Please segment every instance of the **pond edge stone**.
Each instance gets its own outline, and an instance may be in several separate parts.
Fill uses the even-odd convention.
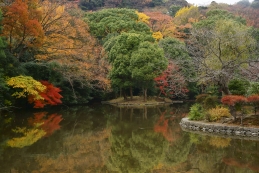
[[[188,119],[190,118],[182,118],[180,124],[181,128],[188,131],[199,131],[203,133],[218,134],[226,136],[230,136],[247,137],[256,138],[254,137],[259,137],[259,128],[251,127],[243,127],[231,125],[226,125],[219,123],[210,123],[198,121],[193,121]]]

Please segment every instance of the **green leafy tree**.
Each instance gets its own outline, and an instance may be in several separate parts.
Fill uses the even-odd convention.
[[[197,23],[195,23],[195,27],[198,28],[207,27],[205,28],[213,29],[218,21],[221,20],[233,20],[240,24],[246,25],[246,20],[243,18],[239,16],[236,16],[232,14],[225,10],[215,9],[213,10],[209,10],[206,14],[206,19],[201,21]]]
[[[246,95],[247,93],[247,89],[249,86],[250,85],[248,81],[240,79],[234,79],[230,81],[228,86],[231,93],[231,94],[236,95]]]
[[[213,84],[218,85],[221,91],[225,94],[230,94],[228,86],[230,80],[234,78],[236,75],[241,73],[243,69],[246,69],[250,63],[256,61],[256,43],[255,39],[251,36],[250,28],[243,24],[243,20],[241,20],[225,13],[224,11],[214,10],[208,18],[195,24],[191,34],[192,34],[190,40],[188,40],[188,50],[192,57],[193,61],[193,66],[195,67],[197,74],[197,79],[200,84]]]
[[[132,53],[132,57],[130,61],[130,68],[132,73],[132,77],[133,79],[142,83],[143,90],[144,96],[144,101],[146,101],[147,97],[147,89],[150,84],[150,82],[154,80],[154,78],[160,75],[166,69],[168,64],[168,60],[164,57],[164,53],[162,49],[159,48],[157,44],[153,44],[149,42],[141,42],[137,50]]]
[[[112,65],[112,68],[109,74],[109,77],[114,88],[119,88],[126,89],[130,88],[131,98],[132,96],[132,88],[135,84],[135,80],[132,75],[131,61],[133,52],[137,51],[139,49],[139,45],[143,42],[145,41],[150,42],[154,42],[154,40],[151,35],[142,34],[142,35],[135,33],[122,33],[122,34],[118,36],[111,39],[104,44],[106,51],[108,51],[108,57],[109,61]],[[126,97],[124,94],[124,98],[126,99]]]
[[[86,15],[86,19],[84,19],[88,22],[91,34],[92,34],[99,39],[103,39],[108,35],[114,33],[119,33],[132,31],[139,32],[143,32],[150,33],[150,30],[148,26],[144,23],[140,21],[138,21],[138,16],[135,10],[131,9],[124,9],[113,8],[109,9],[105,9],[95,12],[87,13]]]
[[[163,39],[159,42],[159,46],[164,50],[165,57],[169,60],[173,61],[174,64],[178,65],[185,77],[192,77],[194,74],[194,70],[192,66],[191,65],[191,59],[186,48],[186,46],[184,42],[180,41],[177,39],[168,37],[168,38]]]
[[[246,87],[247,91],[247,94],[250,95],[258,95],[259,93],[259,82],[251,82],[249,88],[248,86],[248,90]]]

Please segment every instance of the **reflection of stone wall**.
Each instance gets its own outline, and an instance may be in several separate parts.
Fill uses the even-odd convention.
[[[226,125],[218,123],[209,123],[197,121],[192,121],[187,118],[182,118],[180,124],[183,129],[183,130],[192,131],[202,132],[207,133],[216,134],[222,136],[235,137],[244,138],[248,138],[255,139],[259,140],[259,128],[247,127],[236,126]]]

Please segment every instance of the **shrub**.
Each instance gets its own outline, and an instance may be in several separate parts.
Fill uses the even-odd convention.
[[[219,87],[214,85],[208,85],[210,86],[206,86],[205,91],[205,93],[212,95],[219,95],[220,97],[221,92],[219,92]]]
[[[246,95],[247,89],[249,86],[249,82],[245,80],[238,79],[234,79],[230,81],[228,86],[231,93],[231,94],[236,95]]]
[[[201,104],[195,103],[197,104],[192,105],[190,109],[190,111],[188,115],[188,118],[191,120],[200,120],[204,119],[205,115],[203,108]]]
[[[249,88],[248,86],[247,94],[250,95],[258,95],[259,93],[259,82],[251,82]]]
[[[217,103],[218,105],[218,100],[217,96],[210,96],[206,97],[203,103],[204,104],[204,108],[206,109],[210,109],[216,107]]]
[[[211,108],[213,109],[208,110],[209,118],[210,121],[215,121],[219,120],[223,117],[231,117],[231,115],[228,108],[222,107],[217,106],[216,108]]]
[[[196,98],[195,102],[198,103],[202,104],[204,101],[209,95],[207,94],[200,94],[196,96]]]

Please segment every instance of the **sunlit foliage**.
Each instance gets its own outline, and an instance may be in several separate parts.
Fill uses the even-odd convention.
[[[136,11],[136,13],[138,16],[138,21],[141,21],[147,24],[149,23],[149,21],[150,17],[148,16],[144,13],[143,13]]]
[[[40,94],[40,92],[43,92],[46,88],[46,86],[42,84],[38,81],[34,80],[32,77],[28,76],[24,76],[20,75],[22,76],[18,76],[10,78],[7,81],[7,85],[15,89],[17,88],[19,90],[14,93],[11,95],[18,98],[22,97],[26,97],[30,95],[34,97],[34,98],[38,100],[42,100],[44,99]]]
[[[223,117],[231,117],[231,115],[228,108],[222,107],[215,107],[217,108],[213,108],[208,110],[209,118],[210,121],[215,121],[219,120]]]
[[[154,39],[155,38],[156,41],[158,41],[162,39],[163,37],[162,33],[159,31],[158,32],[154,32],[152,35]]]

